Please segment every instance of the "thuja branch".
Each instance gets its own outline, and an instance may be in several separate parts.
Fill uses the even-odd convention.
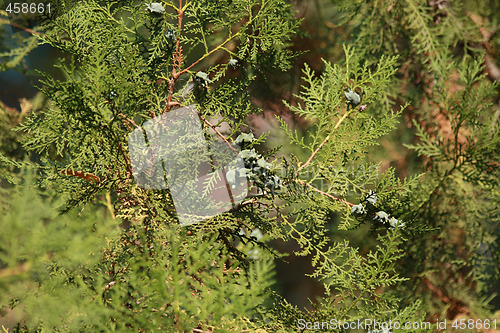
[[[331,133],[327,135],[327,136],[323,141],[311,155],[305,163],[297,169],[296,173],[298,174],[300,170],[301,170],[309,165],[312,161],[315,156],[324,145],[328,142],[330,138],[332,133]],[[348,110],[337,122],[333,129],[334,132],[352,111]]]
[[[119,22],[111,13],[111,4],[108,4],[108,6],[106,6],[106,11],[103,6],[98,6],[97,9],[101,11],[107,16],[110,21],[112,21],[129,33],[133,34],[133,35],[137,34],[137,31],[135,31],[126,26],[123,21],[123,17]]]
[[[229,35],[226,40],[216,47],[202,56],[197,60],[187,67],[181,70],[183,59],[182,48],[180,45],[180,36],[182,29],[183,16],[185,11],[189,6],[190,3],[186,3],[184,7],[182,0],[179,0],[179,9],[177,10],[178,16],[178,31],[174,59],[174,65],[172,71],[172,75],[169,82],[168,96],[164,112],[168,110],[173,106],[172,103],[173,92],[175,83],[180,76],[189,72],[198,64],[218,51],[223,50],[227,52],[229,51],[225,46],[243,33],[241,32],[251,25],[259,15],[266,3],[265,0],[256,16],[251,16],[248,22],[239,31],[234,34],[229,33]]]
[[[249,12],[249,20],[238,32],[233,35],[232,36],[230,31],[229,35],[225,41],[217,47],[206,53],[200,58],[185,69],[180,73],[182,74],[186,73],[199,63],[216,52],[220,50],[225,50],[227,51],[226,45],[240,35],[241,35],[241,31],[245,30],[248,27],[252,24],[262,11],[266,4],[266,1],[263,1],[263,3],[258,13],[254,16],[252,16],[252,12],[250,7]]]
[[[230,36],[221,44],[207,53],[206,53],[200,58],[194,62],[189,66],[179,73],[182,74],[186,73],[199,63],[211,55],[218,51],[222,49],[225,49],[225,45],[241,34],[241,30],[235,34],[231,36]]]
[[[284,214],[278,209],[276,209],[277,216],[282,218],[283,224],[287,226],[290,230],[290,236],[305,248],[308,248],[313,250],[317,253],[312,255],[318,257],[312,265],[316,267],[316,272],[307,275],[314,278],[319,278],[322,274],[324,279],[329,277],[327,276],[343,275],[352,278],[352,272],[345,270],[346,262],[340,264],[330,257],[323,247],[326,244],[319,244],[310,238],[305,236],[304,232],[298,229],[296,223],[291,223],[288,216]],[[312,251],[310,251],[311,255]]]
[[[308,187],[312,190],[331,199],[342,203],[351,207],[355,205],[342,199],[336,197],[330,194],[325,192],[318,189],[312,185],[302,180],[298,179],[297,178],[297,182]],[[296,175],[304,168],[308,166],[312,161],[321,148],[328,142],[332,134],[333,133],[329,133],[326,138],[322,141],[315,151],[313,152],[305,163],[296,170]],[[349,110],[349,106],[347,110],[343,116],[339,118],[332,131],[337,130],[344,120],[351,114],[353,110]]]
[[[173,58],[174,64],[172,70],[172,76],[169,81],[168,96],[164,111],[165,111],[171,108],[171,104],[174,90],[174,86],[176,81],[181,74],[181,68],[183,60],[182,48],[180,45],[180,38],[182,30],[182,25],[184,12],[188,4],[186,4],[186,7],[183,7],[183,1],[179,0],[178,19],[178,29],[176,41],[175,53]]]
[[[393,277],[401,281],[408,280],[404,278],[400,278],[398,273],[394,269],[394,261],[400,258],[397,252],[398,245],[401,243],[400,238],[400,234],[393,230],[394,231],[388,233],[388,240],[382,244],[385,248],[378,246],[375,253],[368,254],[365,262],[369,263],[373,259],[377,260],[375,264],[370,270],[365,273],[364,279],[365,281],[360,284],[358,288],[349,290],[349,294],[354,298],[350,305],[346,307],[342,313],[338,317],[343,319],[348,317],[349,313],[357,306],[360,301],[366,301],[370,300],[364,295],[367,293],[372,295],[370,299],[375,296],[376,291],[379,287],[383,287],[387,285],[381,278],[382,274],[389,276],[392,270],[394,274]]]

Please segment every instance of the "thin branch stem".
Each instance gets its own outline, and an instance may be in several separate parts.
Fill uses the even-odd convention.
[[[323,195],[331,199],[342,203],[346,205],[351,207],[355,205],[354,204],[342,199],[336,197],[330,194],[320,190],[308,183],[302,180],[299,179],[296,181],[300,184],[305,185],[314,191]]]
[[[97,184],[101,181],[100,177],[94,175],[90,173],[87,173],[83,171],[77,171],[69,170],[70,169],[61,171],[62,174],[70,176],[75,176],[93,182]]]
[[[181,74],[181,70],[183,59],[182,48],[180,45],[180,38],[182,30],[182,26],[184,10],[187,8],[187,4],[183,9],[183,1],[179,0],[178,19],[178,29],[176,42],[175,53],[173,59],[173,63],[174,61],[172,72],[172,76],[168,84],[168,95],[164,111],[165,112],[172,107],[172,99],[174,90],[174,86],[176,81]]]
[[[172,102],[174,87],[175,83],[180,76],[184,74],[189,73],[192,68],[219,50],[227,50],[226,45],[240,35],[243,28],[235,34],[230,34],[224,42],[205,54],[197,60],[187,67],[181,70],[183,59],[182,48],[180,45],[180,37],[182,29],[182,24],[184,11],[188,8],[191,2],[187,2],[183,7],[183,1],[179,0],[179,8],[177,9],[178,15],[178,32],[174,56],[174,64],[171,77],[168,81],[168,95],[163,112],[169,111],[175,102]],[[257,14],[255,17],[251,17],[244,27],[245,28],[249,26],[258,16]],[[261,10],[261,12],[266,3],[264,0]]]
[[[43,33],[24,27],[8,20],[6,20],[2,18],[0,18],[0,24],[8,24],[12,26],[13,27],[20,29],[33,35],[44,35]]]
[[[106,198],[105,204],[113,220],[116,219],[116,216],[114,211],[112,202],[111,201],[111,196],[109,192],[108,191],[105,195],[105,200]]]
[[[137,128],[139,128],[141,127],[137,125],[134,120],[131,119],[127,117],[121,112],[118,114],[123,117],[123,118],[129,122]]]
[[[199,115],[200,119],[201,119],[210,127],[214,130],[217,135],[223,139],[229,147],[232,150],[237,153],[239,152],[231,145],[231,144],[222,133],[219,132],[216,127],[209,122],[200,114]]]
[[[311,155],[305,163],[297,169],[296,173],[298,174],[300,170],[301,170],[309,165],[312,161],[315,156],[323,146],[327,143],[330,138],[331,133],[327,135],[327,136],[323,141]],[[346,111],[346,112],[338,121],[334,127],[332,131],[335,131],[350,113],[350,111]]]
[[[236,37],[240,35],[240,32],[237,32],[237,33],[227,38],[224,42],[201,57],[179,73],[180,75],[186,73],[199,63],[211,55],[219,50],[224,48],[225,45],[231,41]]]
[[[205,54],[200,58],[189,66],[180,72],[179,75],[186,73],[199,63],[216,52],[222,49],[226,51],[225,45],[226,45],[240,35],[241,35],[241,30],[234,34],[235,35],[230,35],[224,42],[209,52]],[[259,16],[257,15],[254,17],[250,17],[249,21],[246,23],[245,27],[247,27]],[[265,1],[261,9],[265,6]]]

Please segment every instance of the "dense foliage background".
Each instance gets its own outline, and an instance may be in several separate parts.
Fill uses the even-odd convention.
[[[0,326],[4,331],[285,332],[305,330],[299,323],[366,320],[419,323],[449,320],[448,331],[458,330],[450,324],[463,319],[475,322],[462,331],[498,332],[500,324],[500,256],[499,125],[500,3],[496,1],[390,1],[180,0],[151,3],[147,1],[58,1],[50,15],[13,15],[3,2],[0,13],[0,83],[0,192]],[[240,143],[252,190],[246,201],[226,212],[199,223],[181,228],[169,190],[141,189],[134,178],[127,136],[151,119],[185,105],[195,105],[203,125],[206,140],[215,143]],[[9,82],[19,74],[39,90],[17,95]],[[189,171],[197,157],[178,162]],[[240,133],[253,133],[256,139],[242,142]],[[417,326],[403,331],[430,331]]]

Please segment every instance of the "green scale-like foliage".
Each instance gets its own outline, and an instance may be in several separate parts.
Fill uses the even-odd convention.
[[[246,272],[229,266],[231,257],[221,244],[210,238],[187,237],[179,228],[157,228],[156,239],[148,244],[143,228],[133,226],[122,232],[114,219],[99,217],[100,211],[85,211],[81,214],[58,215],[57,204],[42,198],[34,187],[28,172],[27,184],[10,199],[1,220],[4,231],[1,236],[2,294],[8,291],[15,305],[21,303],[33,323],[40,322],[43,331],[61,330],[66,331],[92,330],[115,331],[136,331],[142,329],[170,331],[173,327],[182,332],[198,326],[207,328],[216,327],[224,331],[240,330],[254,326],[250,321],[261,317],[262,308],[272,275],[272,259],[262,251],[259,259]],[[31,291],[26,294],[25,287],[30,287]]]
[[[350,34],[357,49],[368,63],[377,63],[382,55],[398,55],[399,71],[390,92],[396,102],[411,101],[411,108],[406,111],[405,117],[414,130],[415,136],[406,146],[415,151],[425,164],[426,175],[413,187],[402,217],[414,221],[425,229],[440,230],[423,234],[406,244],[403,269],[416,278],[400,290],[404,294],[411,290],[421,295],[425,302],[420,311],[454,319],[464,312],[473,318],[487,316],[491,292],[497,288],[498,270],[492,269],[498,262],[498,209],[498,204],[495,200],[499,177],[497,161],[499,156],[498,125],[498,106],[497,83],[488,81],[486,73],[491,77],[492,70],[484,60],[498,58],[498,37],[492,37],[490,41],[484,31],[496,31],[498,3],[492,0],[480,3],[465,1],[426,2],[409,0],[405,1],[379,1],[374,4],[366,2],[332,1],[342,15],[345,26],[343,33]],[[478,46],[484,44],[487,52]]]

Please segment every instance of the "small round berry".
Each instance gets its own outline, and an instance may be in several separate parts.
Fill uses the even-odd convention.
[[[389,221],[389,216],[386,212],[382,211],[380,211],[376,213],[373,219],[374,219],[374,221],[382,223],[385,223]]]
[[[254,137],[253,133],[242,133],[235,139],[235,143],[241,146],[243,146],[246,144],[247,144],[251,143],[255,141],[255,137]]]
[[[271,170],[272,165],[266,161],[265,160],[264,158],[261,158],[257,160],[257,163],[258,167],[269,170],[270,168]]]
[[[172,29],[168,29],[165,33],[165,37],[167,41],[169,44],[173,44],[176,40],[176,31]]]
[[[255,149],[246,149],[244,150],[243,150],[239,153],[241,158],[246,161],[247,160],[256,160],[260,157],[259,156],[256,152]]]
[[[226,172],[226,178],[227,182],[231,185],[232,189],[234,185],[235,188],[236,176],[236,171],[232,169],[231,169]]]
[[[108,95],[108,99],[112,100],[118,97],[118,94],[114,91],[110,91]]]
[[[211,82],[207,73],[200,71],[196,73],[195,78],[195,82],[200,85],[200,86],[205,87]]]
[[[351,210],[351,214],[358,217],[365,215],[367,213],[366,209],[363,204],[359,203],[361,204],[355,205],[353,206]]]
[[[236,59],[230,59],[228,63],[228,64],[232,69],[236,69],[238,66],[238,60]]]
[[[283,184],[281,179],[276,175],[271,175],[273,176],[268,177],[265,182],[265,186],[270,190],[272,194],[274,194],[274,190],[278,190],[282,188]]]
[[[406,225],[405,224],[393,217],[391,217],[388,222],[392,228],[402,228]]]
[[[161,3],[154,2],[147,4],[146,9],[147,10],[148,10],[152,13],[159,14],[163,14],[165,13],[165,9]]]
[[[263,235],[260,229],[256,228],[252,230],[250,234],[250,237],[255,237],[257,241],[258,240],[261,240],[263,236]]]
[[[376,193],[370,190],[365,200],[366,203],[368,204],[369,208],[373,208],[375,205],[377,201],[377,198]]]
[[[355,92],[351,90],[347,91],[349,92],[345,92],[346,100],[347,98],[347,103],[353,105],[353,106],[357,106],[360,102],[360,95]]]

